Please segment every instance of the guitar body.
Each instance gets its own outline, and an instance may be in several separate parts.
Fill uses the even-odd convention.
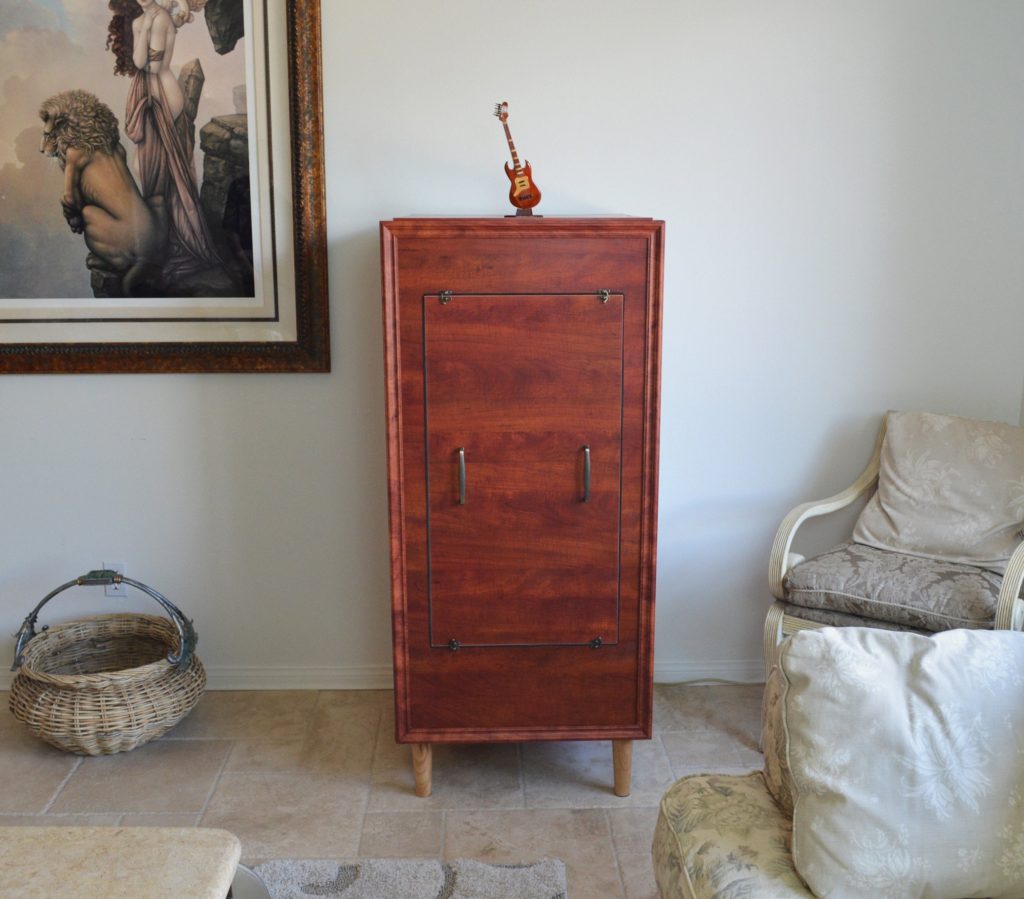
[[[532,215],[532,209],[541,201],[541,193],[533,181],[531,167],[528,161],[521,165],[508,125],[508,102],[495,103],[494,114],[502,123],[512,160],[512,165],[505,163],[505,171],[511,183],[509,194],[509,200],[512,206],[517,209],[517,215]]]
[[[532,172],[530,164],[527,160],[520,168],[514,168],[505,163],[505,171],[511,183],[509,194],[509,202],[518,209],[532,209],[541,201],[541,193],[532,179]]]

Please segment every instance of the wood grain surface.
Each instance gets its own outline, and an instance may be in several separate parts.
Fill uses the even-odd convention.
[[[399,219],[381,224],[387,397],[388,462],[397,737],[400,742],[548,739],[625,739],[650,737],[663,235],[664,224],[647,218]],[[591,447],[590,501],[583,502],[583,446]],[[459,503],[458,448],[465,450],[466,502]]]

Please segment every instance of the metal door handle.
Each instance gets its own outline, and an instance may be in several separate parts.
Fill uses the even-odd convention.
[[[466,474],[465,451],[464,447],[458,447],[458,473],[459,495],[459,505],[466,505]]]
[[[591,453],[589,444],[582,447],[584,456],[583,479],[583,491],[582,502],[589,502],[591,481]]]

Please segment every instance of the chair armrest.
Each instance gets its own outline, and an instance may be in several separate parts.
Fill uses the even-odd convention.
[[[870,460],[867,466],[854,483],[842,491],[828,498],[799,505],[788,513],[778,529],[773,544],[769,564],[769,587],[773,596],[781,600],[785,598],[783,580],[791,565],[792,555],[790,551],[797,530],[808,519],[829,514],[848,506],[875,486],[879,475],[881,450],[885,429],[884,419]]]
[[[1014,621],[1014,613],[1020,594],[1021,588],[1024,583],[1024,542],[1022,542],[1011,555],[1002,581],[996,608],[995,629],[1023,629],[1021,620]]]

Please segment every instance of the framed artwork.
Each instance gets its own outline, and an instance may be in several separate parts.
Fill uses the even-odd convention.
[[[21,0],[0,23],[0,329],[0,373],[97,372],[330,371],[320,56],[320,0]]]

